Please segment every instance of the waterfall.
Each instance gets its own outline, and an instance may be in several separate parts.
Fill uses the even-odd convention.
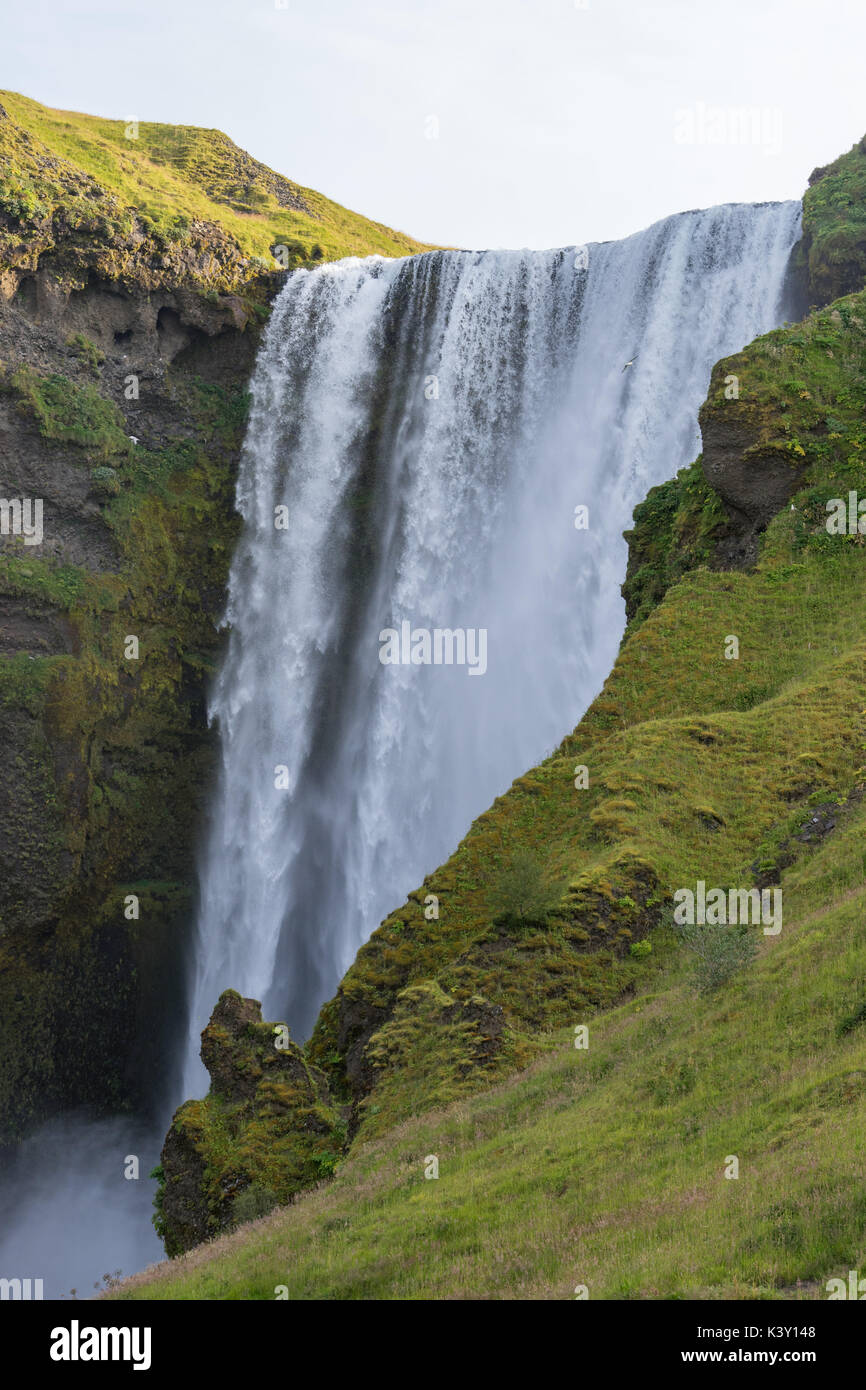
[[[264,1000],[266,1017],[285,1019],[302,1038],[371,930],[455,848],[474,817],[574,727],[612,664],[623,629],[624,529],[637,502],[699,453],[698,413],[713,363],[779,323],[786,265],[799,232],[800,204],[730,205],[673,216],[623,241],[545,252],[435,252],[402,260],[354,259],[291,273],[275,305],[253,374],[251,414],[236,491],[243,529],[229,577],[227,652],[209,704],[222,746],[220,772],[203,854],[185,1095],[200,1092],[206,1079],[197,1057],[200,1033],[221,990],[229,986]],[[473,679],[468,664],[382,664],[380,633],[417,629],[486,632],[486,670]],[[588,507],[589,528],[578,529],[575,507]]]

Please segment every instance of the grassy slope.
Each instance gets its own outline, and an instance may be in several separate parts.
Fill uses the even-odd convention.
[[[402,256],[429,248],[407,236],[349,211],[314,191],[299,187],[254,160],[219,131],[141,122],[135,139],[125,138],[126,123],[72,112],[55,111],[16,93],[0,91],[0,101],[14,124],[0,130],[0,209],[37,220],[59,206],[81,226],[85,219],[90,239],[128,235],[132,210],[142,228],[164,246],[185,243],[192,223],[205,223],[224,232],[247,263],[246,275],[275,267],[270,248],[281,243],[296,248],[297,258],[309,258],[317,247],[317,258],[330,260],[352,255]],[[91,225],[98,214],[101,225]]]
[[[823,847],[784,877],[786,920],[781,937],[763,942],[758,961],[738,987],[712,1001],[696,1000],[666,936],[657,938],[657,962],[638,997],[593,1022],[588,1051],[573,1049],[569,1030],[552,1035],[534,1066],[487,1093],[410,1120],[349,1158],[333,1182],[276,1214],[124,1285],[121,1298],[269,1299],[284,1284],[290,1298],[570,1298],[577,1283],[588,1285],[590,1298],[671,1297],[717,1298],[823,1296],[825,1280],[866,1263],[866,1030],[862,1025],[839,1037],[839,1024],[866,1001],[866,879],[863,850],[866,813],[857,808]],[[424,1181],[424,1159],[439,1156],[440,1180]],[[732,1153],[740,1158],[739,1180],[724,1178],[725,1163]]]

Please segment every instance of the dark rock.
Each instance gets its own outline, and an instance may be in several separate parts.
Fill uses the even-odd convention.
[[[158,1200],[159,1224],[168,1254],[174,1255],[274,1205],[291,1201],[296,1193],[327,1176],[342,1150],[346,1128],[331,1101],[326,1081],[282,1027],[262,1022],[260,1004],[228,989],[221,996],[202,1035],[201,1057],[211,1076],[211,1090],[204,1100],[187,1102],[176,1112],[162,1150],[163,1179]]]

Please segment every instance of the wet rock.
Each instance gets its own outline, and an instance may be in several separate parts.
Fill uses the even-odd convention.
[[[168,1254],[174,1255],[293,1198],[298,1191],[328,1176],[342,1150],[346,1127],[331,1101],[325,1077],[307,1061],[301,1048],[289,1038],[287,1027],[262,1022],[260,1003],[228,989],[221,996],[202,1035],[201,1057],[211,1077],[210,1091],[203,1100],[188,1101],[176,1112],[162,1150],[162,1183],[158,1200],[159,1226]]]

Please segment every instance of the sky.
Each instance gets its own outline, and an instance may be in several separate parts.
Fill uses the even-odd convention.
[[[379,4],[361,0],[34,0],[14,6],[7,0],[0,57],[0,85],[55,107],[105,116],[220,128],[263,163],[369,217],[436,244],[466,247],[548,247],[619,238],[674,212],[725,202],[799,198],[814,167],[832,160],[866,133],[866,3],[862,0],[574,0],[416,0]]]

